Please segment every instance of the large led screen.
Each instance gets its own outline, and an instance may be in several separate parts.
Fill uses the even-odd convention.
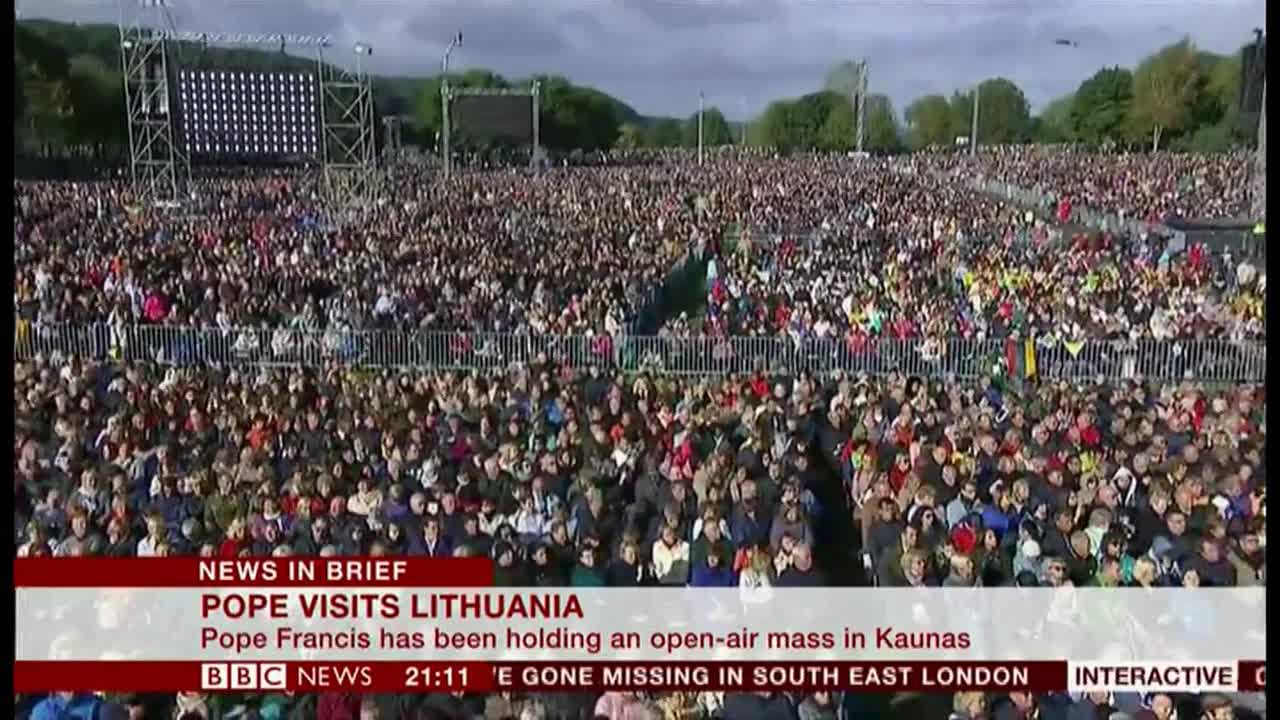
[[[205,157],[271,157],[316,156],[319,152],[318,101],[316,76],[305,73],[260,72],[220,70],[184,69],[179,73],[178,84],[185,149],[190,155]]]
[[[452,118],[457,133],[462,137],[479,141],[498,140],[525,142],[531,141],[533,136],[532,97],[525,95],[458,95],[452,102]]]

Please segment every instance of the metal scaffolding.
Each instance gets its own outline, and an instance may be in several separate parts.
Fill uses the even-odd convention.
[[[332,45],[329,36],[286,34],[178,32],[163,0],[123,0],[120,23],[122,71],[125,81],[132,179],[139,198],[148,201],[180,201],[191,171],[189,159],[178,142],[176,98],[172,81],[175,62],[170,51],[181,43],[252,46],[263,45],[313,50],[317,69],[320,160],[327,199],[334,205],[344,206],[369,200],[376,166],[375,115],[370,79],[362,66],[362,58],[372,54],[372,46],[362,43],[355,44],[355,72],[325,63],[325,49]],[[125,18],[124,6],[133,4],[133,16]]]
[[[356,58],[354,72],[324,62],[324,45],[316,56],[320,83],[321,145],[325,194],[330,203],[336,206],[356,206],[370,201],[376,178],[376,149],[373,95],[369,76],[363,66],[363,58],[372,54],[372,47],[359,42],[354,48]]]
[[[1265,114],[1266,86],[1264,81],[1262,92],[1261,108],[1259,113],[1255,154],[1252,171],[1251,206],[1251,213],[1255,221],[1265,221],[1266,205],[1266,153],[1265,138],[1266,118]]]
[[[858,64],[858,75],[855,105],[856,120],[855,134],[855,147],[858,153],[864,152],[865,126],[868,92],[868,76],[867,63],[864,58]]]
[[[450,111],[454,99],[465,96],[527,96],[531,98],[532,128],[532,157],[536,159],[541,157],[542,151],[540,140],[540,81],[534,80],[528,88],[454,88],[447,82],[447,75],[441,85],[442,103],[442,158],[446,180],[452,175],[452,149],[451,145],[452,127]]]
[[[180,202],[190,173],[189,159],[176,142],[175,115],[172,111],[175,95],[172,91],[169,37],[176,32],[165,0],[124,0],[120,6],[119,28],[122,72],[129,143],[130,175],[135,195],[143,203]]]

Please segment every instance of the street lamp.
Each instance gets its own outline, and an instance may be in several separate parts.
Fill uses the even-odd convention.
[[[357,77],[363,82],[364,72],[362,65],[362,58],[372,56],[373,52],[373,47],[367,43],[361,42],[356,42],[353,47],[353,51],[356,56],[355,67]]]
[[[970,152],[971,156],[976,156],[977,152],[979,123],[980,90],[981,82],[974,86],[973,93],[973,100],[970,141]]]
[[[460,30],[450,41],[443,55],[442,62],[442,74],[447,75],[449,70],[449,62],[451,54],[457,47],[461,47],[463,43],[463,36]]]
[[[450,142],[450,120],[449,113],[450,95],[448,74],[450,57],[454,49],[462,45],[463,37],[462,32],[458,31],[450,41],[443,55],[442,62],[441,95],[442,109],[442,138],[441,149],[444,174],[446,181],[451,175],[452,164]]]
[[[702,166],[704,159],[704,132],[703,123],[705,108],[705,98],[704,94],[701,90],[699,93],[699,105],[697,121],[697,132],[698,164]]]

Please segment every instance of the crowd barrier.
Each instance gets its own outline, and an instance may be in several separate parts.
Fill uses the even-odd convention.
[[[1144,234],[1170,236],[1174,234],[1172,230],[1162,224],[1147,222],[1139,219],[1073,204],[1070,219],[1073,223],[1099,231],[1125,237],[1139,237]],[[1051,215],[1056,215],[1059,196],[1040,187],[1026,188],[987,178],[980,178],[972,182],[972,189],[994,196],[1019,206],[1040,208]]]
[[[233,329],[143,325],[31,325],[22,320],[15,343],[15,361],[73,356],[100,361],[146,361],[181,366],[214,364],[226,366],[358,366],[378,368],[495,369],[546,359],[578,368],[707,375],[766,371],[882,375],[897,372],[918,376],[952,376],[959,378],[1039,376],[1044,379],[1113,381],[1132,378],[1242,384],[1266,381],[1266,341],[1234,341],[1226,339],[1056,342],[958,338],[921,340],[874,339],[858,343],[837,339],[801,339],[788,336],[757,337],[571,336],[550,335],[237,328]]]

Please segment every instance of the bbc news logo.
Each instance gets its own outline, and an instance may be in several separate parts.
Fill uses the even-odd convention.
[[[287,666],[283,664],[276,664],[245,662],[236,663],[201,663],[201,690],[284,690],[287,686]]]

